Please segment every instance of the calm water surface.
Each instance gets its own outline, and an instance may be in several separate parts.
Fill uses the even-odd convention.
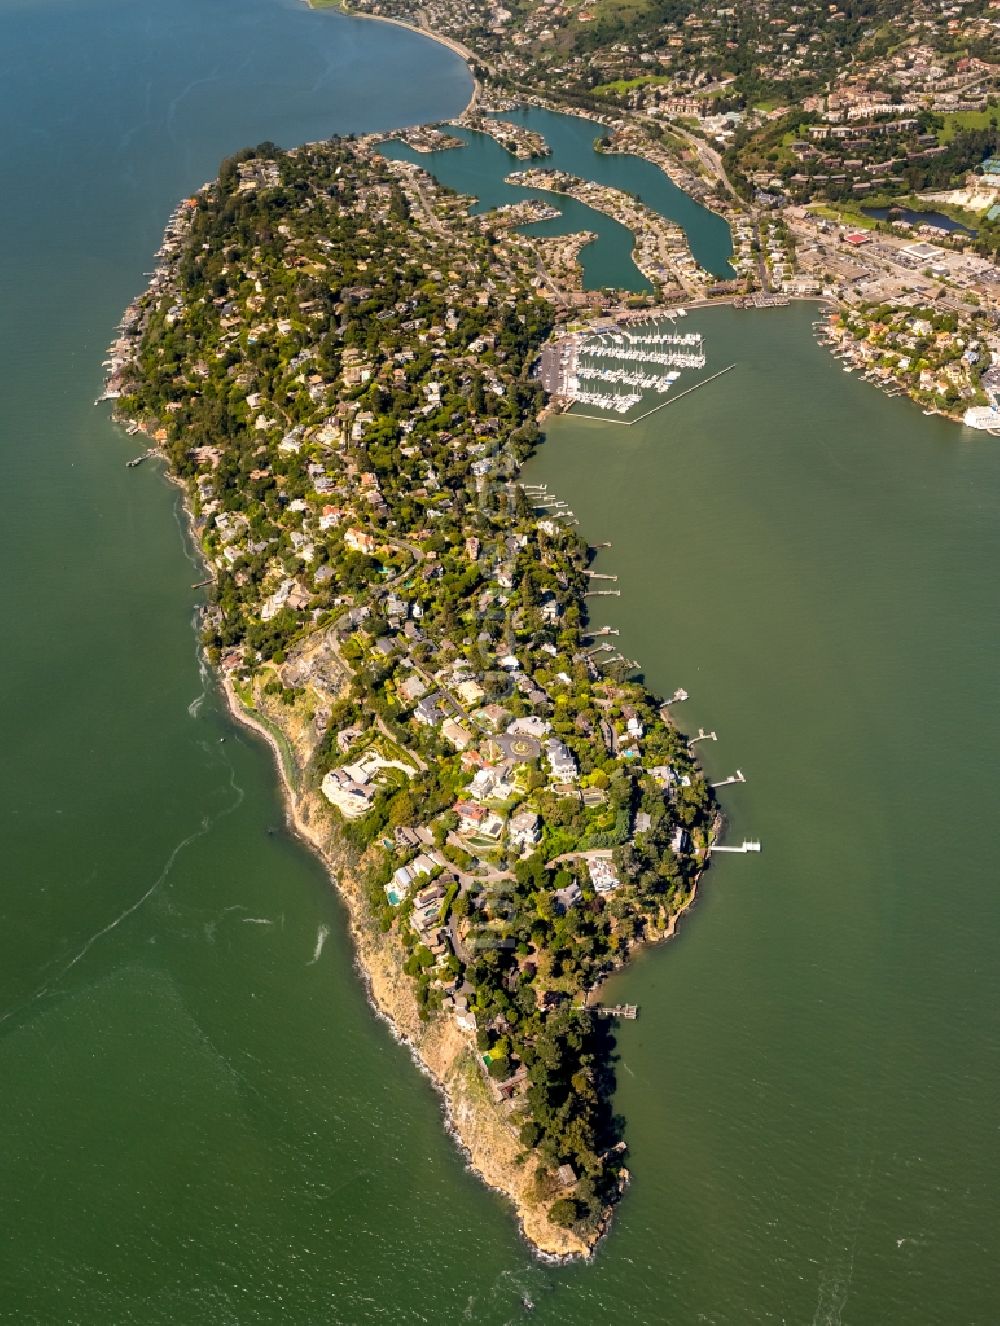
[[[915,211],[905,208],[893,208],[891,212],[892,218],[904,221],[913,226],[930,225],[947,232],[976,233],[947,215],[937,211]],[[890,209],[884,208],[867,207],[862,209],[864,214],[873,218],[884,221],[890,219]]]
[[[559,209],[560,217],[525,227],[525,233],[555,235],[588,230],[596,239],[580,252],[585,288],[595,289],[612,286],[645,293],[652,288],[632,262],[633,235],[624,225],[576,200],[543,190],[526,189],[504,182],[510,174],[532,168],[557,169],[621,189],[636,196],[685,230],[695,258],[708,270],[723,278],[734,274],[727,260],[732,256],[732,238],[727,221],[686,196],[656,165],[634,156],[598,153],[594,148],[595,140],[606,132],[602,125],[583,117],[557,113],[531,106],[504,113],[500,118],[518,123],[543,135],[552,155],[534,162],[519,161],[488,136],[449,126],[448,132],[464,140],[466,146],[432,153],[418,153],[398,141],[388,142],[382,150],[390,157],[412,161],[431,172],[441,183],[477,199],[472,209],[475,213],[533,197]]]
[[[713,361],[740,369],[633,430],[561,421],[533,468],[575,506],[627,593],[612,611],[655,687],[691,690],[689,720],[719,729],[706,758],[714,775],[740,764],[751,780],[727,799],[734,833],[759,833],[766,853],[720,864],[680,942],[641,961],[620,983],[644,1012],[621,1032],[620,1107],[628,1117],[635,1185],[593,1267],[543,1268],[525,1252],[505,1207],[468,1175],[442,1129],[434,1094],[368,1010],[353,969],[341,911],[317,863],[286,836],[269,755],[229,724],[195,655],[193,580],[174,493],[151,467],[125,472],[133,447],[92,406],[113,324],[141,283],[169,208],[237,146],[269,138],[283,143],[457,114],[470,94],[468,73],[449,53],[410,34],[267,0],[0,3],[0,153],[5,205],[0,211],[0,433],[7,626],[0,658],[4,870],[0,879],[1,1320],[19,1324],[516,1322],[529,1292],[538,1322],[715,1322],[993,1323],[997,1321],[997,892],[989,855],[999,717],[993,675],[1000,452],[846,379],[811,343],[803,311],[700,317]]]

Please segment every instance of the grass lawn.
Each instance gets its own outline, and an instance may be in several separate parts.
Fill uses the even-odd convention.
[[[985,128],[990,126],[991,118],[999,115],[996,109],[987,108],[981,111],[959,111],[943,115],[944,125],[940,135],[940,141],[945,144],[951,140],[959,129],[970,128]]]
[[[598,20],[620,20],[626,24],[649,12],[652,7],[649,0],[596,0],[596,3],[582,3],[582,7],[594,12]]]
[[[649,75],[627,80],[621,79],[595,86],[593,90],[595,94],[613,93],[622,94],[639,87],[650,85],[661,84],[670,82],[669,76]]]
[[[865,215],[860,211],[845,205],[833,204],[809,204],[809,210],[826,219],[858,229],[870,230],[876,227],[876,220]]]

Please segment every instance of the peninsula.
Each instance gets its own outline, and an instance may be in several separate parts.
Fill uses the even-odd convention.
[[[145,434],[183,489],[210,580],[203,639],[237,718],[263,734],[278,755],[294,825],[325,859],[349,910],[358,959],[374,1003],[442,1091],[449,1124],[479,1175],[512,1200],[526,1238],[547,1257],[589,1256],[628,1180],[600,983],[640,945],[668,936],[692,900],[718,831],[718,808],[688,744],[629,662],[588,630],[585,599],[594,590],[588,550],[563,506],[519,483],[519,468],[538,441],[547,384],[555,404],[607,397],[588,382],[670,385],[662,333],[634,333],[626,367],[602,366],[597,342],[551,334],[578,314],[625,313],[616,294],[582,291],[578,255],[588,236],[526,237],[515,228],[553,213],[537,196],[480,217],[418,166],[382,156],[375,138],[241,151],[171,217],[149,289],[126,311],[105,391],[129,432]],[[878,36],[832,11],[806,40],[808,6],[789,6],[782,32],[739,9],[704,18],[689,4],[668,16],[641,4],[624,19],[604,11],[529,3],[510,11],[440,0],[418,16],[405,0],[359,0],[355,11],[432,30],[473,65],[474,102],[453,125],[409,127],[398,136],[426,157],[464,142],[451,129],[485,132],[521,163],[547,156],[545,139],[517,117],[518,104],[584,109],[600,128],[596,150],[642,156],[731,224],[732,279],[699,268],[681,231],[639,199],[544,166],[512,174],[510,183],[571,197],[626,222],[653,294],[630,299],[635,316],[723,299],[758,308],[797,297],[825,299],[832,312],[817,334],[870,380],[975,427],[1000,427],[999,271],[995,265],[1000,152],[988,13],[978,0],[966,9],[979,47],[956,49],[947,12],[920,7],[920,37],[904,34],[887,2]],[[962,223],[914,238],[897,202],[934,200]]]
[[[259,730],[276,749],[296,829],[322,854],[348,907],[359,962],[373,1001],[443,1092],[448,1120],[477,1173],[512,1200],[526,1238],[545,1256],[589,1255],[627,1181],[624,1139],[612,1110],[611,1036],[595,991],[638,945],[668,936],[693,897],[718,827],[714,797],[685,740],[627,662],[586,630],[590,553],[564,509],[518,483],[519,468],[538,440],[543,388],[531,370],[554,325],[555,307],[541,296],[534,243],[502,223],[486,223],[414,165],[386,160],[372,142],[334,141],[283,151],[268,143],[240,153],[171,216],[149,288],[126,311],[105,391],[128,430],[146,435],[185,492],[191,524],[210,577],[203,641],[238,718]]]

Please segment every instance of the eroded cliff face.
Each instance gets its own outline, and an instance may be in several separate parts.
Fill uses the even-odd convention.
[[[527,1158],[503,1107],[493,1096],[482,1073],[473,1037],[444,1014],[421,1020],[412,979],[403,970],[407,952],[393,931],[383,933],[370,916],[364,891],[324,800],[315,790],[296,791],[289,780],[286,760],[270,727],[279,725],[279,716],[272,708],[267,715],[267,726],[242,703],[228,679],[224,687],[233,717],[259,734],[271,746],[282,780],[289,822],[301,838],[322,858],[340,897],[346,905],[357,964],[375,1011],[386,1021],[393,1034],[409,1048],[418,1066],[431,1079],[441,1096],[446,1125],[474,1173],[512,1203],[523,1236],[542,1257],[561,1259],[588,1257],[608,1225],[611,1208],[589,1241],[555,1224],[547,1216],[555,1193],[540,1187],[536,1168]],[[291,723],[281,729],[296,762],[309,755],[308,740],[302,729]]]

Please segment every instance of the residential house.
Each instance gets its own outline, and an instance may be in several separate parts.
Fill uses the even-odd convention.
[[[539,816],[536,812],[529,810],[522,810],[511,817],[508,826],[508,838],[511,845],[516,847],[523,851],[528,851],[542,839]]]
[[[563,742],[553,736],[547,740],[544,745],[553,780],[560,782],[573,782],[578,776],[578,771],[576,759]]]
[[[606,858],[590,858],[588,862],[589,875],[596,892],[601,895],[606,895],[620,886],[621,882],[612,861]]]

